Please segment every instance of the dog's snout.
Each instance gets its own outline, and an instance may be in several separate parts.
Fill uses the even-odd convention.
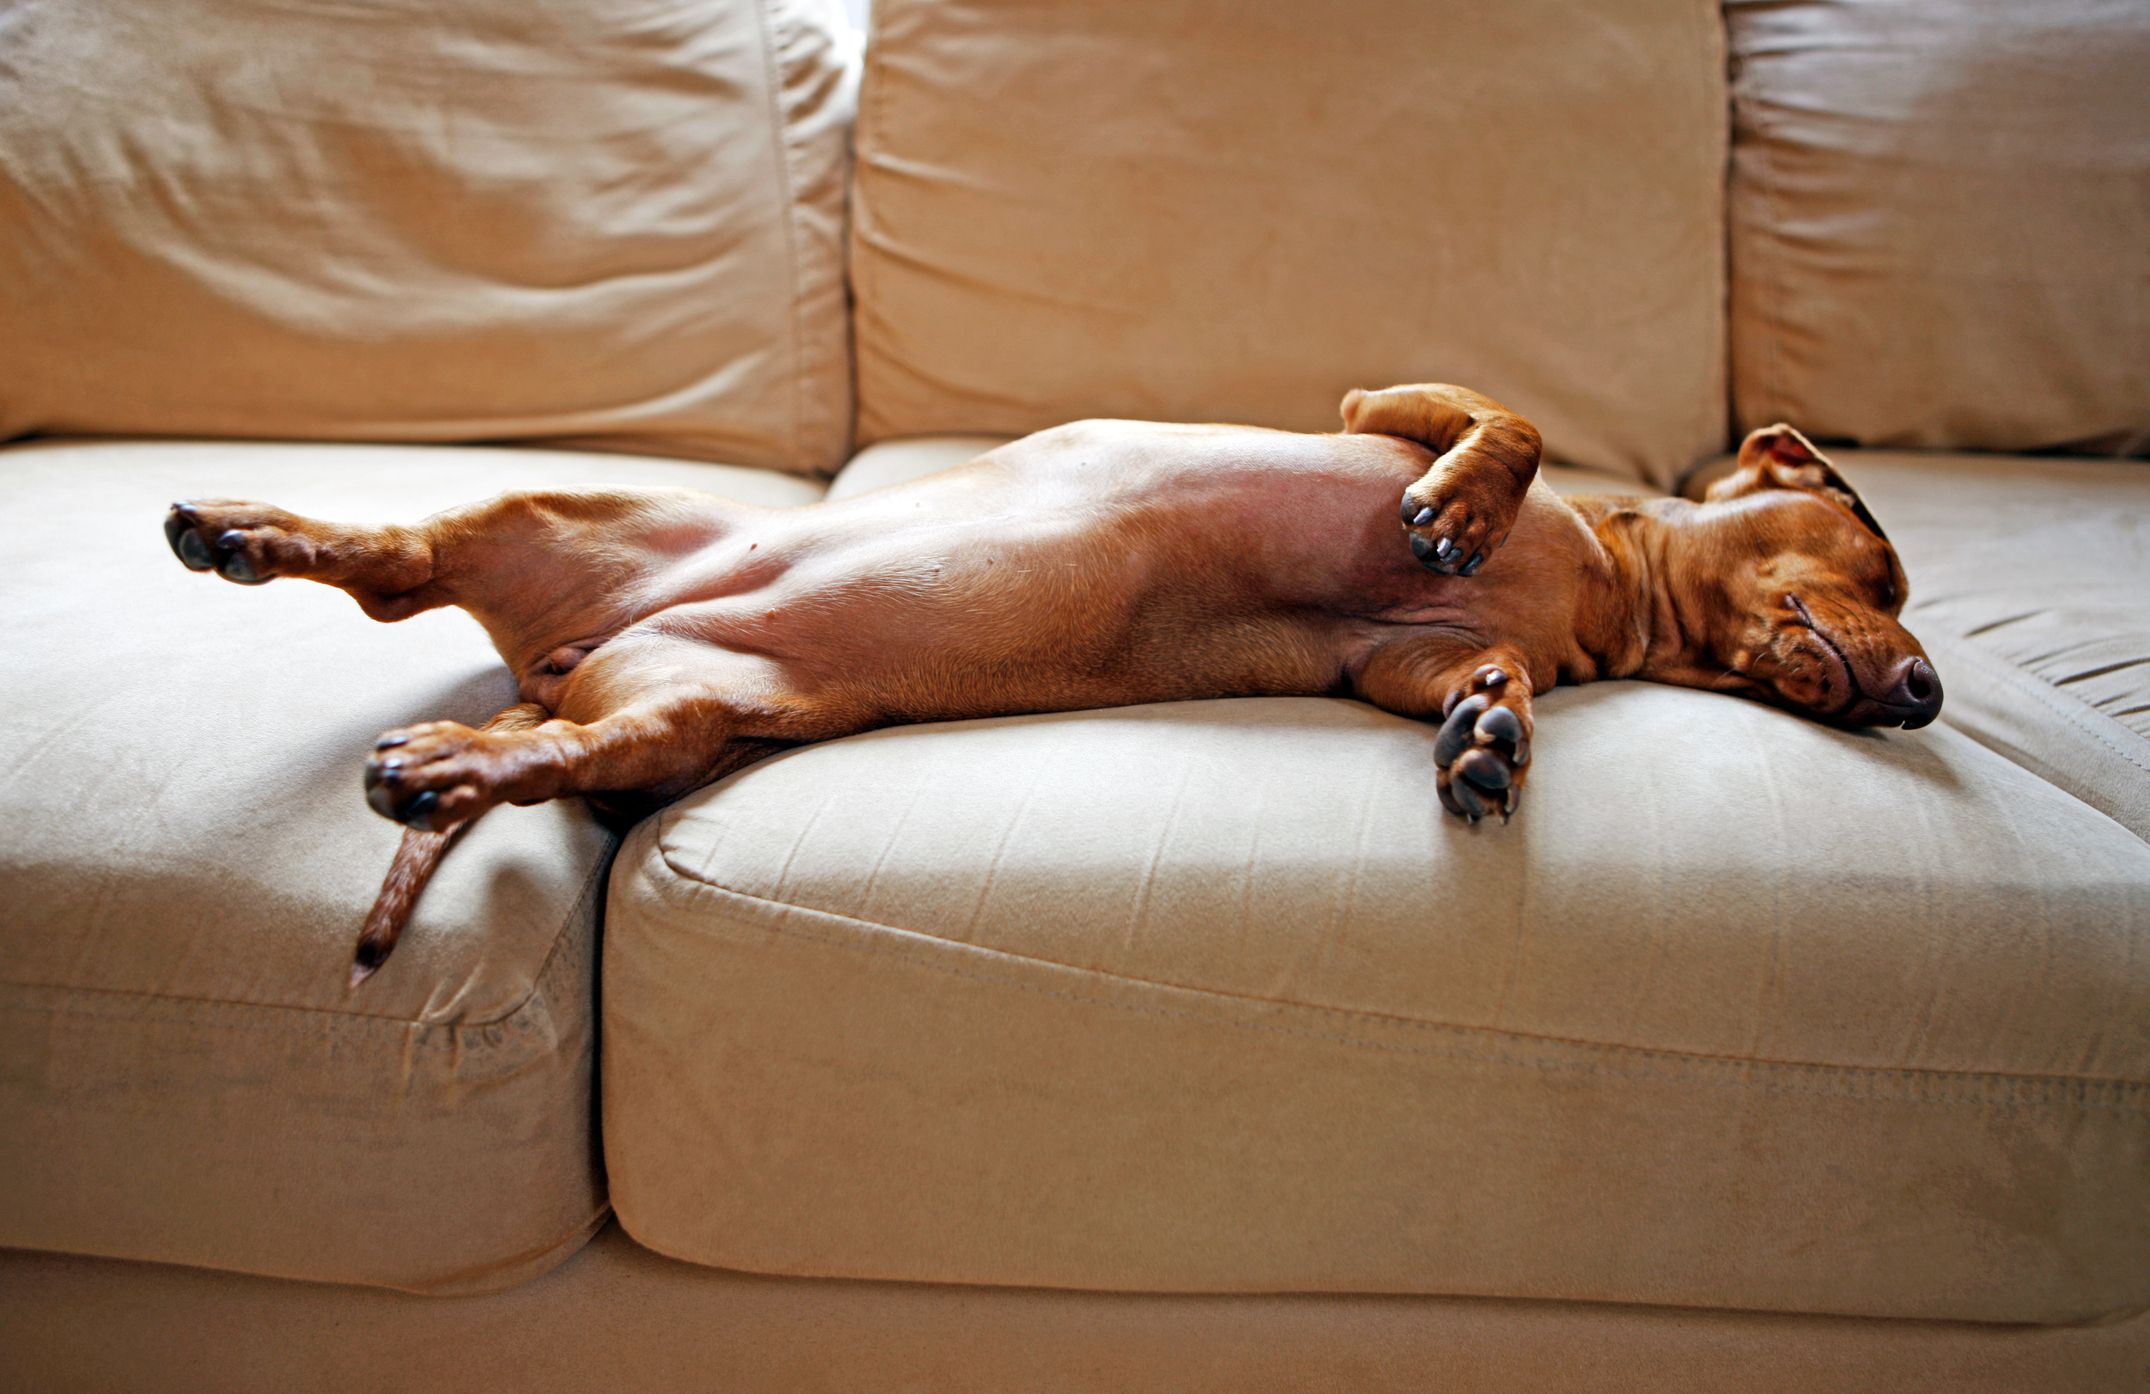
[[[1933,723],[1942,708],[1942,686],[1938,675],[1925,657],[1915,656],[1903,659],[1879,677],[1870,676],[1858,689],[1853,699],[1836,713],[1834,719],[1844,725],[1899,727],[1911,731]]]
[[[1905,713],[1902,723],[1904,729],[1917,729],[1931,723],[1937,716],[1942,706],[1943,694],[1938,674],[1924,657],[1913,656],[1899,666],[1888,702]]]

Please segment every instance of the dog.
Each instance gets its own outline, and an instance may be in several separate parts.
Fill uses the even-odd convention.
[[[894,724],[1241,695],[1336,694],[1439,725],[1432,749],[1437,798],[1470,824],[1517,811],[1532,759],[1532,697],[1558,684],[1630,677],[1746,696],[1841,726],[1923,727],[1940,711],[1942,685],[1920,645],[1897,621],[1908,590],[1901,562],[1868,509],[1820,451],[1785,424],[1754,431],[1706,500],[1559,497],[1537,478],[1541,435],[1526,419],[1481,394],[1439,383],[1348,393],[1340,433],[1321,435],[1227,426],[1087,421],[1038,432],[944,472],[839,501],[774,511],[682,489],[517,492],[403,527],[343,527],[248,501],[177,502],[165,518],[166,539],[185,566],[247,585],[295,576],[342,588],[376,621],[456,604],[479,620],[517,680],[520,700],[482,728],[430,721],[383,734],[363,771],[368,803],[408,829],[353,955],[353,988],[383,963],[452,835],[489,807],[577,795],[629,817],[786,748]]]

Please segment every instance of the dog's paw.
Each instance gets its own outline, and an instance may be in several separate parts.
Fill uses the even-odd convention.
[[[1435,743],[1438,794],[1447,811],[1474,824],[1489,814],[1498,814],[1504,822],[1518,807],[1530,757],[1531,718],[1527,683],[1496,665],[1486,665],[1475,672],[1469,685],[1452,698]]]
[[[422,831],[444,831],[500,801],[501,763],[491,737],[457,722],[440,721],[399,728],[382,735],[366,764],[363,780],[367,804],[382,816]]]
[[[295,521],[292,515],[266,505],[223,501],[184,501],[171,504],[164,522],[164,533],[171,550],[189,570],[213,571],[238,584],[255,585],[291,571],[305,543],[283,525]]]
[[[1452,475],[1437,481],[1430,476],[1405,489],[1399,513],[1413,554],[1424,566],[1443,575],[1474,576],[1505,540],[1518,512],[1513,500],[1500,488],[1488,486],[1484,481]]]

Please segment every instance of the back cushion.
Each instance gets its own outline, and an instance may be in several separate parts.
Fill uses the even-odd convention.
[[[1812,434],[1875,445],[2013,450],[2068,448],[2140,453],[2150,444],[2150,7],[2138,0],[1734,0],[1729,6],[1736,122],[1731,193],[1735,398],[1743,426],[1788,420]]]
[[[850,403],[841,245],[849,89],[822,0],[385,0],[323,5],[267,0],[20,0],[0,6],[0,434],[90,432],[420,440],[586,436],[631,448],[814,472],[839,464],[848,443]]]
[[[1408,0],[1347,0],[1318,6],[1203,0],[879,0],[861,103],[853,254],[862,437],[951,431],[1019,433],[1088,414],[1239,422],[1335,430],[1340,396],[1350,387],[1445,379],[1483,390],[1536,419],[1556,457],[1664,481],[1724,439],[1722,224],[1725,97],[1721,20],[1710,0],[1630,0],[1596,7],[1546,0],[1463,6]]]

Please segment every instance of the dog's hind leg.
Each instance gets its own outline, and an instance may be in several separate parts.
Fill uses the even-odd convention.
[[[522,491],[440,513],[412,525],[364,526],[326,522],[258,502],[204,499],[174,503],[163,526],[171,549],[187,567],[251,586],[279,577],[307,579],[343,589],[374,619],[391,622],[444,605],[460,605],[483,623],[513,667],[529,657],[522,649],[573,639],[616,610],[615,597],[632,588],[644,572],[713,539],[732,528],[745,507],[688,490],[587,490]]]
[[[647,632],[631,633],[609,643],[574,670],[558,701],[558,716],[507,729],[479,730],[454,722],[427,722],[384,733],[366,767],[367,802],[385,816],[424,831],[443,831],[499,803],[531,804],[562,796],[639,794],[665,800],[708,783],[733,767],[745,741],[766,755],[769,744],[823,739],[862,728],[864,720],[835,706],[788,690],[777,664],[700,641]]]
[[[472,820],[467,819],[442,833],[411,827],[405,830],[388,872],[363,925],[354,955],[348,986],[355,988],[382,965],[394,948],[410,918],[420,896],[448,849]],[[521,703],[502,711],[481,728],[489,734],[533,729],[548,718],[545,709],[533,703]]]
[[[661,801],[723,777],[799,741],[842,733],[861,724],[828,705],[784,692],[774,664],[690,640],[641,634],[615,642],[576,670],[557,718],[535,702],[513,706],[478,730],[452,722],[428,722],[386,733],[366,766],[367,801],[376,811],[406,825],[406,833],[357,944],[349,982],[355,987],[380,966],[396,943],[426,882],[462,828],[498,803],[528,804],[569,795],[612,796],[632,805]]]
[[[246,501],[207,499],[173,503],[167,513],[163,530],[174,553],[189,570],[212,571],[238,584],[257,585],[278,577],[302,577],[347,590],[371,617],[397,620],[453,600],[445,589],[432,586],[436,568],[429,530],[425,525],[372,527],[337,524],[303,517],[270,505]]]
[[[1471,576],[1506,539],[1538,468],[1542,449],[1540,434],[1528,420],[1481,394],[1447,384],[1421,384],[1347,393],[1341,406],[1346,432],[1393,435],[1425,444],[1438,455],[1425,475],[1405,489],[1400,512],[1414,553],[1426,567],[1444,574]]]

